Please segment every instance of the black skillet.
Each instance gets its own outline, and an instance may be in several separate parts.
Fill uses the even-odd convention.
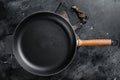
[[[48,12],[36,12],[38,13],[34,13],[27,17],[22,20],[18,25],[15,31],[14,35],[14,39],[13,43],[14,43],[13,47],[13,51],[16,58],[19,64],[27,71],[40,76],[48,76],[53,75],[60,72],[66,68],[71,62],[74,56],[75,56],[76,48],[80,46],[97,46],[106,45],[110,45],[112,44],[112,40],[108,39],[88,40],[83,40],[77,39],[74,31],[72,28],[72,27],[68,21],[67,21],[62,17],[61,16],[54,13]]]

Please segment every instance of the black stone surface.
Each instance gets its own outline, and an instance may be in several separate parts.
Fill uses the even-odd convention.
[[[37,11],[50,11],[58,13],[59,12],[64,10],[67,11],[71,24],[73,25],[79,22],[79,18],[77,16],[71,8],[72,5],[76,5],[81,9],[87,13],[89,17],[89,19],[86,25],[80,29],[76,31],[80,38],[82,39],[103,38],[109,38],[116,39],[120,41],[120,17],[119,19],[120,13],[120,0],[0,0],[0,80],[120,80],[120,50],[119,46],[113,46],[93,47],[82,47],[78,48],[76,56],[71,65],[64,71],[56,75],[47,77],[42,77],[30,74],[21,68],[14,57],[12,51],[12,35],[16,26],[21,19],[30,14]]]

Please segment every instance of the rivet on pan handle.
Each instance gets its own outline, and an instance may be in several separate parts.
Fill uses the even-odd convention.
[[[109,46],[113,44],[113,43],[111,39],[97,39],[87,40],[83,40],[79,39],[77,40],[77,44],[78,48],[80,46]]]

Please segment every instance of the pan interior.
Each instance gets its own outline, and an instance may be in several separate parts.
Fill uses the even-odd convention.
[[[76,40],[73,32],[70,25],[62,18],[56,15],[44,13],[45,14],[40,13],[42,14],[35,14],[27,18],[21,23],[16,31],[15,37],[17,38],[16,40],[17,50],[19,55],[20,53],[20,57],[21,57],[25,58],[22,60],[26,60],[26,63],[22,64],[23,65],[27,65],[29,64],[38,68],[37,72],[33,72],[36,70],[34,70],[29,71],[34,73],[41,74],[51,74],[59,71],[67,66],[73,57],[74,56],[74,52],[76,47]],[[25,66],[24,68],[26,69]],[[32,68],[34,69],[34,67]]]

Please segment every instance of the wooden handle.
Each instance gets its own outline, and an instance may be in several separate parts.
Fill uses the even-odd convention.
[[[82,40],[78,39],[77,41],[77,45],[78,47],[81,46],[103,46],[112,45],[112,40],[110,39],[99,39],[87,40]]]

